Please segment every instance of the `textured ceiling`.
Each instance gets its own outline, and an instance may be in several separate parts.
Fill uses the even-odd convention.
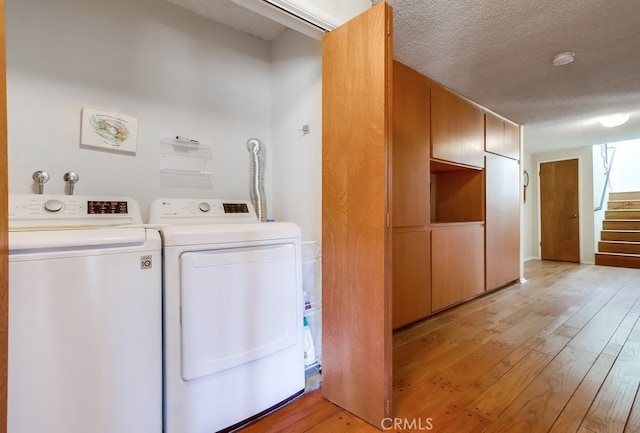
[[[602,143],[640,137],[640,0],[538,0],[530,2],[519,0],[388,0],[394,9],[394,54],[395,58],[472,100],[524,126],[525,151],[532,153],[555,149]],[[598,116],[628,111],[632,117],[626,125],[615,128],[604,128],[596,121]],[[563,51],[576,52],[575,62],[556,68],[550,63],[554,55]]]
[[[640,0],[431,0],[387,0],[394,10],[394,57],[449,88],[503,116],[524,126],[525,151],[530,153],[640,138]],[[283,28],[226,0],[168,0],[209,18],[269,40],[277,36]],[[597,121],[598,116],[628,111],[632,116],[627,124],[616,128],[603,128]],[[554,67],[551,63],[553,56],[561,51],[575,51],[575,62],[561,67]],[[267,30],[271,25],[276,26],[270,35]],[[256,29],[263,29],[265,33],[257,34]]]

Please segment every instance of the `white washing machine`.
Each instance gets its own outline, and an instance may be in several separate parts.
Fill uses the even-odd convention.
[[[301,265],[301,229],[293,223],[259,223],[249,201],[201,199],[158,199],[151,204],[149,223],[167,225],[160,229],[163,241],[165,420],[165,433],[207,433],[233,430],[293,399],[304,391],[303,308]]]
[[[7,429],[9,433],[155,433],[162,432],[161,240],[158,231],[130,226],[142,222],[137,202],[126,198],[10,194],[9,199],[9,314],[8,381],[8,414]]]

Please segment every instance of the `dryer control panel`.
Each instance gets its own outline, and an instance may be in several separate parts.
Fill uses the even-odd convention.
[[[133,199],[126,197],[111,197],[31,194],[9,194],[9,230],[17,230],[59,228],[70,228],[101,227],[136,224],[142,224],[142,219],[138,203]]]
[[[153,201],[150,206],[148,223],[153,224],[208,224],[231,223],[258,222],[257,216],[251,203],[246,200],[212,199],[207,198],[203,199],[195,199],[176,198],[172,199],[158,199]]]

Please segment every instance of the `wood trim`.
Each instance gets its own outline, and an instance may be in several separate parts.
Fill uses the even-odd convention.
[[[6,58],[5,33],[4,0],[0,0],[0,433],[6,433],[7,425],[7,376],[8,354],[8,182],[7,175],[8,169],[7,146],[7,117],[6,94]]]
[[[375,426],[391,413],[391,346],[392,338],[391,315],[391,230],[388,225],[390,209],[391,110],[392,56],[392,26],[391,7],[382,2],[324,36],[322,46],[323,108],[322,185],[323,365],[323,396]]]

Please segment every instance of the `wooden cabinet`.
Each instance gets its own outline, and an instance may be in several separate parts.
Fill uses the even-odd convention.
[[[486,221],[485,225],[486,235],[486,289],[490,290],[501,287],[518,279],[520,275],[520,234],[519,165],[517,160],[497,155],[487,153],[485,167],[486,191]]]
[[[471,103],[457,95],[438,86],[432,86],[431,91],[431,133],[432,149],[431,156],[435,159],[476,167],[484,168],[484,120],[483,111]]]
[[[430,241],[429,227],[430,217],[429,185],[430,125],[430,85],[428,79],[414,70],[395,61],[393,83],[394,96],[393,107],[393,132],[392,173],[393,207],[392,211],[393,235],[392,267],[393,307],[393,325],[394,329],[428,316],[431,312]]]
[[[431,261],[432,287],[432,310],[436,311],[455,304],[480,294],[484,292],[484,228],[482,223],[454,223],[450,224],[432,224],[431,229],[431,244],[432,248]]]
[[[485,113],[485,151],[493,153],[517,160],[520,158],[520,127],[517,125],[489,113]]]
[[[392,418],[392,329],[484,292],[484,219],[484,113],[478,107],[407,68],[393,63],[391,8],[383,1],[359,16],[325,35],[322,44],[322,154],[323,396],[374,426],[379,426],[381,419]],[[429,222],[434,214],[436,223]]]

